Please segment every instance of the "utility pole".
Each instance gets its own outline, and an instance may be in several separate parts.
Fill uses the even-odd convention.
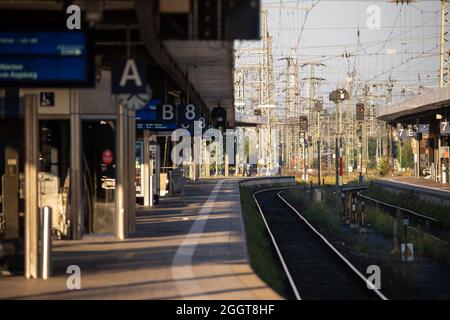
[[[286,79],[286,95],[284,113],[284,125],[282,128],[284,140],[283,142],[284,158],[287,163],[286,167],[290,172],[292,169],[292,164],[293,159],[297,165],[296,153],[300,146],[298,141],[299,133],[298,118],[299,120],[299,104],[300,106],[299,97],[298,72],[298,67],[295,48],[292,48],[292,57],[284,58],[286,61],[286,71],[285,75]]]
[[[263,128],[261,137],[260,146],[262,148],[262,152],[261,156],[266,167],[266,173],[270,173],[272,169],[273,163],[278,159],[272,159],[276,153],[273,150],[272,132],[274,119],[274,115],[273,108],[265,104],[270,103],[274,106],[274,98],[273,67],[272,44],[272,39],[269,34],[268,25],[268,10],[262,10],[263,29],[262,32],[262,43],[263,47],[261,56],[260,71],[259,101],[262,115],[266,117],[268,121],[268,125],[264,125]]]
[[[318,179],[318,186],[322,185],[321,184],[321,150],[320,129],[320,120],[321,112],[323,108],[323,100],[316,100],[314,109],[317,114],[317,159]]]
[[[330,101],[335,102],[336,106],[336,116],[337,132],[335,141],[336,145],[336,182],[337,190],[342,187],[343,179],[342,157],[343,155],[342,146],[343,148],[342,125],[342,102],[349,99],[349,93],[344,89],[336,89],[330,93],[329,98]]]
[[[371,106],[370,107],[371,102],[369,99],[370,92],[370,88],[367,83],[363,88],[363,102],[365,106],[364,120],[361,126],[362,134],[361,142],[362,140],[361,149],[361,156],[362,170],[364,167],[367,172],[368,164],[368,142],[369,130],[371,118],[370,114]],[[378,150],[377,152],[377,158],[378,156]]]
[[[314,149],[317,144],[317,128],[318,122],[312,120],[316,117],[315,104],[316,100],[315,95],[316,88],[321,82],[325,80],[324,78],[318,77],[315,76],[315,67],[325,66],[324,64],[316,62],[311,62],[300,65],[303,67],[309,66],[309,77],[302,78],[303,81],[308,81],[308,99],[307,115],[309,120],[311,124],[309,128],[307,136],[312,136],[312,148],[308,148],[308,167],[311,168],[314,154]]]
[[[242,113],[246,113],[245,102],[245,83],[244,70],[242,69],[236,69],[234,73],[234,86],[235,100],[235,104],[236,110]]]
[[[356,120],[358,123],[357,135],[358,139],[358,153],[359,175],[359,183],[362,183],[364,179],[363,176],[363,140],[362,142],[363,136],[363,131],[365,107],[364,103],[357,103],[356,106]]]
[[[393,153],[392,154],[393,148],[393,144],[394,144],[392,132],[393,127],[388,123],[386,123],[386,155],[388,156],[390,167],[393,172],[395,167]],[[386,105],[390,104],[392,102],[393,80],[389,79],[388,80],[386,86]]]
[[[450,0],[441,0],[441,24],[440,47],[440,87],[444,87],[448,85],[449,81],[449,77],[450,59],[449,55],[450,49],[450,26],[449,22],[450,6]]]

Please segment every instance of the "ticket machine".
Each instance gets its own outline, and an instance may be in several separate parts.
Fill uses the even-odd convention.
[[[150,137],[149,132],[145,129],[143,140],[136,143],[136,198],[143,198],[143,204],[146,206],[151,206],[159,202],[160,190],[160,173],[161,169],[160,156],[160,147],[154,136]]]
[[[160,160],[160,147],[156,141],[149,141],[149,173],[150,183],[149,181],[150,188],[149,193],[150,191],[150,206],[152,203],[156,204],[159,202],[160,188],[160,173],[161,169]]]

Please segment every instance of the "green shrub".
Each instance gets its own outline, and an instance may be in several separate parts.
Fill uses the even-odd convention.
[[[389,173],[390,168],[389,159],[386,157],[382,157],[378,162],[376,167],[377,171],[380,176],[387,176]]]

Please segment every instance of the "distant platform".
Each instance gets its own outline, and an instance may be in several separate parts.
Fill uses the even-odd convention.
[[[186,190],[182,196],[162,199],[160,204],[152,208],[140,207],[137,214],[136,235],[121,242],[109,236],[86,237],[78,241],[54,241],[54,276],[48,280],[27,280],[22,276],[0,276],[0,299],[280,299],[281,297],[264,283],[250,267],[241,212],[238,179],[207,179],[186,183]],[[78,265],[81,269],[81,290],[67,290],[66,283],[68,276],[65,271],[69,265]]]
[[[389,177],[391,178],[386,178],[374,180],[375,183],[378,183],[384,186],[407,191],[415,191],[428,198],[431,200],[433,199],[442,200],[450,204],[450,184],[445,184],[439,183],[425,179],[421,178],[407,177]]]

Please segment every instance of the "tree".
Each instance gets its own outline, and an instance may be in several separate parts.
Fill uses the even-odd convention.
[[[368,157],[369,155],[368,168],[371,169],[376,168],[377,163],[376,162],[375,157],[376,159],[376,138],[368,138]]]
[[[401,151],[400,153],[401,161],[400,163],[402,168],[413,168],[414,166],[414,156],[412,151],[411,140],[404,140],[401,146]]]

